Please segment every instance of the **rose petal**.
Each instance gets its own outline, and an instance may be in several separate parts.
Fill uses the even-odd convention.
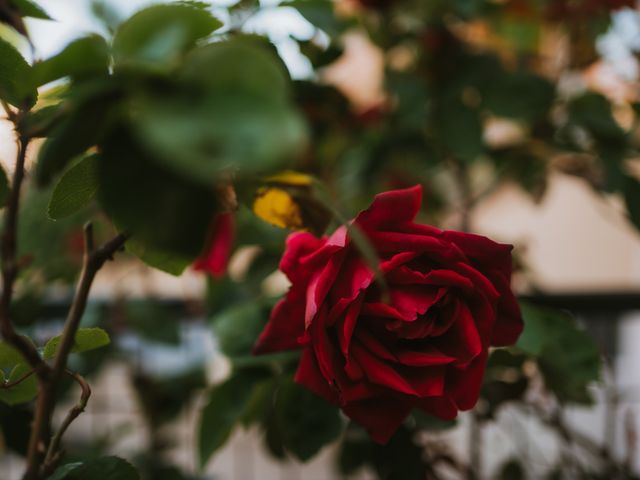
[[[404,393],[408,395],[419,396],[419,394],[398,371],[380,359],[373,355],[366,349],[362,347],[355,341],[351,347],[351,352],[361,366],[367,377],[371,382],[388,388],[394,391]]]
[[[211,230],[212,234],[211,242],[204,255],[194,262],[192,268],[197,271],[204,271],[216,277],[222,276],[226,271],[227,263],[233,246],[234,232],[234,219],[232,213],[222,213],[215,216]]]
[[[311,348],[306,348],[303,353],[295,377],[295,381],[302,385],[331,403],[335,404],[339,404],[339,398],[337,392],[333,389],[322,375],[317,365],[313,352]]]
[[[293,233],[288,236],[286,242],[286,248],[281,260],[279,269],[284,272],[291,281],[300,281],[301,277],[308,277],[309,273],[300,267],[302,259],[310,254],[319,250],[325,245],[327,241],[326,237],[322,238],[318,238],[309,233],[304,232],[302,233]]]
[[[457,302],[457,306],[454,313],[455,319],[447,333],[441,336],[437,344],[440,349],[446,354],[456,358],[458,365],[465,365],[480,354],[483,349],[483,343],[471,313],[466,305],[461,302]]]
[[[313,274],[307,288],[305,312],[305,327],[308,329],[318,311],[319,306],[323,303],[336,278],[340,271],[344,257],[347,252],[343,250],[333,254],[328,260],[323,268]]]
[[[422,188],[419,184],[410,188],[385,192],[377,195],[369,208],[358,215],[354,222],[365,230],[379,230],[409,223],[413,221],[420,209],[422,200]]]
[[[292,287],[288,293],[285,299],[280,300],[273,309],[269,321],[262,332],[253,350],[254,354],[261,354],[293,349],[300,348],[299,338],[304,335],[304,307],[303,298],[299,288]]]
[[[483,379],[489,351],[485,350],[472,361],[470,365],[463,369],[453,369],[448,372],[446,384],[446,389],[458,408],[461,410],[468,410],[474,407],[478,400]]]

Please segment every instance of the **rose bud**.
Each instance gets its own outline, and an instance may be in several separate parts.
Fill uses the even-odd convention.
[[[225,274],[228,261],[233,246],[234,230],[234,221],[232,213],[221,213],[216,215],[212,223],[209,243],[202,256],[193,263],[192,268],[197,271],[202,271],[210,274],[215,277],[219,277]]]
[[[303,350],[295,381],[342,409],[347,416],[365,427],[375,442],[386,443],[414,408],[444,419],[453,419],[459,411],[473,408],[478,399],[490,346],[508,346],[516,341],[523,328],[519,306],[510,288],[512,267],[511,246],[497,243],[483,236],[439,229],[413,222],[421,206],[421,186],[391,191],[377,195],[372,205],[357,216],[352,225],[361,231],[379,256],[379,269],[388,287],[383,288],[343,225],[330,237],[318,238],[307,232],[289,235],[280,268],[293,283],[285,298],[277,304],[255,347],[256,354],[295,349]]]

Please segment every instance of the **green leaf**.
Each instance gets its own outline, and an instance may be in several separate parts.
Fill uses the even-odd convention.
[[[118,102],[121,98],[119,90],[109,83],[98,81],[87,86],[87,91],[73,91],[68,100],[60,106],[67,111],[40,149],[36,169],[36,179],[40,186],[45,186],[75,158],[97,144],[109,132],[118,112]]]
[[[175,276],[181,275],[184,271],[194,260],[166,251],[151,247],[135,238],[130,238],[125,245],[125,250],[138,258],[147,265]]]
[[[21,16],[34,18],[44,20],[52,20],[52,18],[38,5],[30,0],[11,0],[11,2],[19,11]]]
[[[47,478],[47,480],[64,480],[71,471],[76,469],[81,466],[82,466],[82,462],[75,462],[58,467],[54,473],[54,474]]]
[[[336,37],[340,35],[344,29],[343,25],[335,15],[335,11],[334,2],[327,0],[291,0],[280,3],[279,7],[293,7],[309,22],[326,33],[331,37]]]
[[[98,35],[94,34],[89,36],[75,40],[68,45],[57,55],[33,65],[33,75],[36,86],[40,86],[61,78],[69,76],[76,78],[93,74],[107,74],[109,65],[109,48],[104,38]]]
[[[483,104],[497,116],[519,119],[530,122],[536,121],[548,113],[554,98],[554,85],[547,80],[531,73],[517,73],[500,75],[496,81],[489,83],[483,97]]]
[[[522,480],[527,478],[525,474],[523,466],[517,458],[513,458],[506,462],[500,469],[498,480]]]
[[[602,358],[594,341],[588,333],[578,328],[573,318],[562,312],[538,307],[528,304],[522,304],[522,308],[525,328],[517,344],[522,351],[535,357],[547,387],[554,393],[561,402],[590,403],[591,399],[587,387],[599,379],[602,362]]]
[[[32,69],[22,56],[11,44],[0,38],[0,99],[1,99],[16,107],[27,109],[35,104],[37,97],[37,92],[33,79]]]
[[[625,176],[624,193],[624,197],[629,219],[638,230],[640,230],[640,182],[637,178],[630,176]]]
[[[99,163],[99,174],[100,184],[98,194],[100,203],[119,228],[130,231],[135,239],[152,249],[175,255],[182,258],[193,260],[202,252],[212,219],[217,212],[218,205],[212,186],[192,183],[157,164],[154,158],[141,148],[123,131],[104,142]]]
[[[605,142],[624,143],[626,140],[626,133],[617,122],[613,116],[611,105],[607,98],[600,94],[588,92],[573,100],[569,105],[569,109],[570,121],[579,125],[588,130],[598,141]]]
[[[193,50],[186,58],[180,73],[180,79],[185,83],[199,86],[209,92],[239,92],[281,100],[285,100],[289,93],[289,76],[276,53],[272,51],[266,43],[251,37],[238,37],[222,42],[216,42]],[[219,67],[224,64],[224,68]]]
[[[0,164],[0,208],[5,206],[7,201],[10,190],[9,181],[6,172]]]
[[[76,353],[80,353],[104,347],[110,343],[109,335],[102,328],[81,328],[76,332],[73,346],[71,352]],[[45,345],[43,352],[43,358],[48,359],[53,359],[56,355],[58,347],[61,341],[61,336],[57,336],[50,339]]]
[[[55,220],[72,215],[90,203],[95,197],[98,189],[97,166],[97,160],[96,155],[89,155],[72,167],[61,177],[54,190],[48,208],[48,217]]]
[[[11,388],[5,389],[0,388],[0,401],[10,405],[14,405],[28,402],[35,398],[38,392],[38,385],[36,376],[33,373],[32,375]],[[14,382],[21,379],[31,371],[31,367],[23,363],[14,366],[8,379],[9,382]]]
[[[342,424],[337,407],[327,402],[291,380],[280,386],[276,401],[276,412],[283,442],[287,449],[303,462],[312,458],[320,449],[334,441],[340,434],[342,430]]]
[[[21,354],[12,346],[5,341],[0,341],[0,369],[12,368],[19,364],[23,363],[26,361]],[[28,342],[35,346],[32,341],[29,337],[23,336],[22,338]]]
[[[226,355],[230,357],[249,356],[255,342],[267,321],[269,314],[269,309],[257,301],[253,301],[233,306],[212,318],[213,329],[220,346],[221,351]]]
[[[179,314],[168,308],[163,304],[155,300],[142,300],[140,301],[128,301],[126,304],[126,321],[128,326],[136,333],[140,335],[145,339],[166,344],[175,345],[180,345]]]
[[[271,98],[252,96],[240,91],[236,91],[187,101],[181,100],[168,101],[165,97],[149,100],[141,104],[133,123],[139,130],[148,148],[153,149],[157,159],[177,173],[198,182],[210,184],[218,178],[222,172],[234,167],[240,168],[244,172],[260,172],[280,167],[300,149],[306,136],[305,126],[300,116],[286,105]]]
[[[39,138],[48,136],[55,127],[62,116],[61,104],[47,106],[30,111],[19,120],[19,131],[30,138]]]
[[[277,167],[300,151],[307,135],[304,123],[289,101],[288,77],[279,60],[267,47],[256,40],[244,37],[222,42],[218,42],[195,50],[187,57],[179,79],[181,87],[171,98],[167,98],[167,90],[147,90],[136,99],[136,108],[130,121],[148,150],[153,153],[156,160],[181,175],[208,185],[217,180],[222,172],[234,167],[250,172],[270,170]]]
[[[455,158],[468,163],[474,161],[484,152],[483,129],[480,117],[480,111],[465,104],[462,98],[463,92],[458,89],[443,96],[442,101],[436,117],[436,125],[439,130],[443,144]]]
[[[252,371],[244,371],[234,374],[229,380],[213,388],[209,395],[208,401],[202,412],[199,427],[199,445],[198,449],[200,466],[204,467],[214,453],[226,442],[235,426],[240,422],[250,400],[254,385],[263,378],[262,374]]]
[[[109,457],[103,457],[87,461],[88,462],[69,464],[61,467],[47,480],[85,480],[89,479],[94,480],[140,480],[140,476],[134,467],[126,461],[118,457],[111,456]]]
[[[157,5],[141,10],[126,21],[119,27],[114,38],[113,51],[116,67],[120,68],[130,66],[144,67],[156,71],[167,71],[176,65],[182,54],[195,45],[198,40],[206,37],[222,26],[221,22],[215,18],[206,10],[186,4],[174,4],[172,5]]]

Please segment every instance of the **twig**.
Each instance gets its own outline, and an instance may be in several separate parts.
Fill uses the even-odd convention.
[[[6,381],[2,383],[0,383],[0,389],[9,389],[18,385],[32,376],[35,372],[34,370],[31,370],[24,375],[16,380],[12,381]]]
[[[87,224],[84,229],[85,249],[82,269],[74,298],[68,313],[55,360],[48,379],[41,383],[29,445],[27,470],[22,480],[38,480],[46,475],[41,461],[49,443],[51,423],[57,390],[62,376],[65,372],[67,361],[75,341],[75,335],[78,329],[85,310],[92,283],[97,273],[107,260],[112,259],[114,254],[123,247],[129,236],[127,233],[121,233],[98,248],[94,249],[93,240],[93,229],[91,224]]]
[[[52,472],[57,465],[61,453],[59,449],[62,437],[71,424],[85,409],[91,394],[91,389],[87,381],[79,374],[66,369],[65,372],[75,380],[79,385],[81,389],[81,394],[79,402],[70,410],[51,441],[44,461],[43,469],[47,475]]]
[[[14,123],[15,124],[17,124],[16,117],[16,113],[12,110],[10,106],[6,101],[2,100],[1,99],[1,104],[7,115],[8,120]]]
[[[0,253],[2,268],[3,289],[0,298],[0,331],[4,340],[17,349],[41,379],[46,377],[49,369],[46,363],[42,360],[35,347],[23,337],[18,334],[15,329],[10,317],[10,306],[13,294],[14,283],[18,274],[18,264],[16,258],[17,232],[18,216],[21,188],[24,177],[24,166],[29,138],[20,135],[18,141],[18,151],[11,189],[8,200]]]

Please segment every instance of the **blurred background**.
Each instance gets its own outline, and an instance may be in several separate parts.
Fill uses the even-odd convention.
[[[537,305],[570,311],[588,332],[607,362],[595,382],[587,381],[589,402],[570,398],[563,405],[563,419],[573,432],[570,438],[539,419],[529,406],[506,404],[492,410],[479,444],[473,414],[463,414],[455,428],[430,432],[430,441],[444,443],[458,461],[480,464],[479,478],[549,478],[564,458],[576,459],[596,469],[610,461],[627,466],[622,477],[569,475],[552,478],[630,478],[640,470],[637,433],[640,428],[640,198],[637,187],[638,162],[640,15],[633,2],[501,0],[440,2],[365,0],[336,0],[329,15],[323,2],[235,2],[213,2],[213,12],[231,29],[266,35],[275,46],[295,82],[295,96],[310,125],[311,147],[293,166],[323,179],[344,213],[350,216],[368,203],[372,193],[393,187],[422,183],[426,191],[424,219],[443,228],[465,228],[516,246],[518,268],[514,286],[522,298]],[[74,367],[90,376],[94,393],[86,413],[72,425],[66,440],[73,456],[110,451],[147,465],[147,479],[217,478],[222,480],[378,478],[369,465],[353,471],[336,461],[341,447],[334,443],[308,462],[276,459],[264,446],[260,430],[238,428],[201,474],[198,467],[196,434],[205,387],[227,376],[230,367],[211,325],[220,319],[247,314],[224,308],[231,298],[274,297],[286,291],[287,283],[277,272],[278,245],[287,232],[259,224],[244,210],[237,212],[236,246],[226,278],[215,280],[189,269],[178,278],[150,268],[132,258],[110,264],[98,275],[85,325],[106,325],[115,340],[109,349],[74,359]],[[80,217],[53,223],[41,215],[45,194],[33,193],[25,203],[23,227],[26,251],[42,264],[42,278],[51,280],[44,291],[37,282],[22,287],[15,311],[37,338],[46,339],[61,328],[69,287],[81,255]],[[108,34],[120,21],[151,2],[128,0],[39,0],[54,21],[27,19],[33,48],[8,29],[1,31],[31,59],[47,58],[84,33]],[[0,480],[12,480],[21,474],[21,434],[29,417],[22,407],[0,407],[3,435],[0,453]],[[0,123],[0,158],[8,171],[15,154],[10,123]],[[508,465],[509,458],[521,459],[527,475]],[[528,395],[536,395],[535,375],[528,375]],[[67,234],[73,224],[77,235]]]

